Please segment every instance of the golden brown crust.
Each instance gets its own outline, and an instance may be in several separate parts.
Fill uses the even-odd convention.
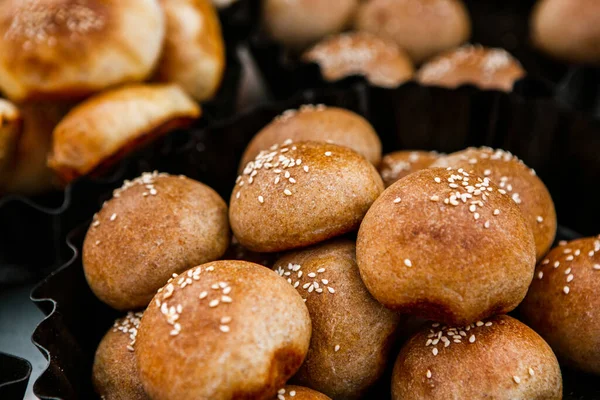
[[[487,48],[477,45],[467,45],[456,49],[450,50],[435,57],[422,66],[417,72],[416,78],[421,83],[427,85],[433,85],[450,88],[455,88],[464,84],[472,84],[484,89],[494,89],[510,92],[513,88],[514,82],[526,75],[519,62],[503,49],[495,48]]]
[[[165,43],[157,72],[157,77],[160,81],[177,83],[191,96],[198,101],[204,101],[213,97],[221,82],[225,68],[225,47],[221,31],[220,23],[216,10],[209,0],[161,0],[166,20],[167,29]]]
[[[132,85],[104,92],[85,101],[74,108],[60,123],[54,130],[52,152],[47,163],[66,183],[115,161],[141,144],[174,129],[187,125],[200,116],[200,108],[180,87],[173,84]]]
[[[357,258],[361,276],[370,293],[384,305],[397,311],[451,324],[465,324],[499,313],[505,313],[515,308],[522,300],[532,279],[535,266],[535,248],[532,234],[516,204],[488,179],[469,174],[461,169],[428,168],[411,174],[392,185],[376,200],[366,215],[359,230],[357,244]]]
[[[132,182],[126,181],[124,187],[115,191],[112,197],[94,217],[94,221],[87,233],[83,247],[83,265],[87,281],[97,297],[115,309],[125,310],[145,307],[156,292],[172,274],[184,271],[192,266],[218,259],[227,249],[230,237],[227,215],[227,206],[217,193],[204,184],[187,178],[154,173],[146,173]]]
[[[562,399],[562,379],[559,365],[550,347],[532,330],[515,319],[507,316],[497,316],[467,327],[451,329],[434,324],[430,324],[410,339],[401,350],[395,365],[392,381],[392,400],[442,399],[519,399],[558,400]]]
[[[9,101],[0,98],[0,182],[2,182],[9,175],[7,175],[14,160],[18,142],[22,132],[22,117],[17,107]]]
[[[380,165],[379,166],[379,171],[386,187],[387,188],[397,181],[411,173],[428,167],[440,157],[440,154],[436,152],[403,150],[405,151],[397,151],[384,156]]]
[[[381,143],[377,134],[369,122],[361,116],[349,110],[321,105],[304,105],[296,110],[288,110],[277,117],[254,136],[245,151],[240,164],[240,173],[246,165],[256,157],[261,150],[265,150],[276,144],[280,144],[289,139],[295,142],[309,140],[326,142],[348,147],[362,155],[374,165],[378,165],[381,159]]]
[[[257,252],[275,252],[308,246],[357,229],[365,213],[383,189],[383,184],[375,168],[363,157],[349,148],[326,143],[310,142],[291,143],[290,141],[259,154],[254,161],[248,164],[237,182],[230,199],[230,220],[233,232],[243,246]]]
[[[525,299],[520,308],[524,321],[545,338],[561,360],[572,366],[594,374],[600,374],[600,304],[598,289],[600,285],[600,237],[590,237],[569,242],[555,248],[538,264],[533,282]]]
[[[70,98],[88,95],[108,87],[123,83],[143,80],[149,76],[158,58],[164,36],[164,19],[157,0],[4,0],[0,4],[0,87],[10,98],[18,100]]]
[[[275,400],[331,400],[331,398],[312,389],[305,387],[293,385],[287,385],[278,391],[278,395],[272,399]]]
[[[458,0],[366,0],[361,3],[356,13],[355,28],[360,31],[366,31],[395,41],[399,47],[406,51],[415,63],[419,64],[430,57],[445,50],[458,46],[468,40],[471,33],[470,19],[466,8],[462,1]]]
[[[303,54],[304,61],[319,63],[323,77],[329,81],[335,81],[352,75],[363,75],[373,85],[383,87],[394,88],[411,79],[414,73],[414,67],[408,55],[393,42],[366,32],[352,32],[329,37],[321,41]]]
[[[271,399],[302,364],[310,343],[311,323],[307,309],[298,293],[274,272],[259,265],[240,261],[216,261],[192,269],[175,278],[156,295],[143,316],[138,335],[135,350],[143,386],[152,399]]]

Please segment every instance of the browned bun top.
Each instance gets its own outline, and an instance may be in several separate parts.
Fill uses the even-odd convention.
[[[331,400],[331,398],[325,395],[310,388],[292,385],[287,385],[278,391],[277,396],[272,399],[274,400]]]
[[[95,354],[92,375],[92,381],[95,391],[104,400],[144,400],[149,399],[144,390],[140,381],[134,353],[134,348],[142,312],[129,312],[126,316],[115,321],[114,325],[105,335],[99,345]]]
[[[159,56],[164,36],[164,18],[157,0],[5,0],[0,3],[0,88],[9,97],[16,100],[68,98],[85,96],[108,87],[123,83],[143,80],[149,76]]]
[[[11,165],[14,161],[14,158],[18,142],[22,132],[22,117],[17,107],[9,101],[0,98],[0,182],[6,179],[9,175]]]
[[[271,146],[282,143],[287,140],[295,142],[308,140],[332,143],[350,148],[362,155],[370,162],[375,165],[379,164],[381,157],[381,143],[377,134],[369,122],[361,116],[349,110],[335,107],[328,107],[324,105],[304,105],[296,110],[287,110],[258,132],[247,146],[240,164],[240,171],[263,150],[268,150]]]
[[[393,42],[366,32],[352,32],[329,37],[323,40],[304,53],[303,57],[305,61],[319,64],[323,77],[329,81],[335,81],[352,75],[363,75],[371,83],[376,86],[393,88],[411,79],[414,73],[414,67],[408,55]]]
[[[503,49],[495,48],[487,48],[477,45],[467,45],[456,49],[447,51],[431,59],[418,70],[416,78],[422,84],[454,88],[464,84],[472,84],[484,89],[494,89],[506,91],[511,91],[515,82],[524,76],[525,72],[518,61]]]
[[[471,31],[471,25],[467,9],[461,0],[363,0],[356,13],[355,27],[360,31],[367,31],[395,41],[399,47],[406,51],[416,64],[420,63],[439,52],[458,46],[469,39]]]
[[[520,308],[523,319],[547,341],[561,360],[572,366],[591,373],[600,375],[600,303],[598,292],[600,285],[600,236],[563,243],[554,249],[538,264],[533,282],[525,299]]]
[[[386,187],[390,186],[397,181],[411,173],[428,167],[440,157],[440,154],[434,151],[424,151],[404,150],[391,153],[384,156],[378,169]]]
[[[289,140],[280,145],[273,145],[269,150],[260,152],[253,161],[249,162],[243,172],[238,178],[230,200],[230,221],[233,232],[243,246],[257,252],[275,252],[308,246],[357,229],[365,213],[383,189],[383,184],[375,168],[363,157],[351,149],[333,144],[314,142],[293,142]]]
[[[558,400],[562,399],[562,379],[559,365],[552,351],[546,342],[531,329],[512,317],[500,315],[462,327],[450,327],[435,323],[430,324],[410,339],[401,350],[395,365],[392,381],[392,400],[409,399],[535,399]]]
[[[152,399],[202,399],[221,400],[237,398],[252,399],[271,399],[277,392],[301,365],[306,355],[310,341],[311,325],[309,314],[300,296],[289,284],[272,271],[259,265],[240,261],[217,261],[193,268],[170,280],[156,295],[143,316],[138,335],[135,350],[143,386]]]
[[[512,310],[521,302],[532,279],[535,266],[535,248],[532,233],[514,201],[487,178],[467,173],[462,169],[429,168],[415,172],[398,181],[383,192],[368,211],[360,227],[357,243],[357,258],[361,276],[370,293],[385,306],[401,312],[451,324],[466,324],[488,316]]]
[[[554,57],[568,62],[600,65],[600,3],[595,0],[538,0],[531,15],[530,27],[531,31],[531,40],[537,48]]]
[[[200,108],[179,86],[172,84],[155,84],[153,85],[132,85],[104,92],[88,99],[72,109],[54,130],[52,151],[48,160],[49,166],[56,171],[66,183],[93,171],[111,164],[140,145],[174,129],[185,126],[200,116]]]
[[[124,310],[145,307],[156,292],[172,274],[184,271],[191,266],[218,259],[227,249],[230,237],[226,205],[219,195],[206,185],[185,177],[154,172],[144,174],[133,181],[126,181],[123,187],[115,191],[111,200],[107,201],[95,216],[86,236],[83,248],[83,266],[87,281],[96,296],[113,308]]]

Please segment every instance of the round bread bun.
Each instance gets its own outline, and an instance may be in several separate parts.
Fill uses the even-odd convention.
[[[210,0],[160,0],[165,13],[167,27],[165,43],[157,71],[157,77],[159,81],[177,83],[191,96],[198,101],[204,101],[213,97],[220,86],[225,68],[225,47],[218,15]]]
[[[247,166],[238,178],[230,200],[230,221],[233,232],[243,246],[255,252],[276,252],[303,247],[356,230],[368,209],[383,190],[383,184],[375,168],[362,156],[348,148],[332,144],[315,142],[292,142],[287,140],[281,146],[275,145],[267,151],[262,151]]]
[[[77,98],[89,95],[108,87],[124,83],[144,80],[150,75],[158,59],[164,37],[164,17],[157,0],[5,0],[0,2],[0,88],[9,98],[16,100]]]
[[[477,45],[467,45],[441,54],[430,60],[417,71],[416,79],[422,84],[451,88],[455,88],[464,84],[473,84],[482,89],[494,89],[508,92],[512,91],[514,83],[526,74],[519,62],[503,49],[495,48],[487,48]]]
[[[245,151],[240,164],[240,171],[263,150],[268,150],[271,146],[282,143],[286,140],[299,141],[315,141],[332,143],[350,148],[362,155],[374,165],[378,165],[381,159],[381,143],[377,134],[369,122],[361,116],[349,110],[321,105],[304,105],[296,110],[287,110],[258,132],[250,142]]]
[[[538,264],[533,282],[525,299],[520,308],[521,315],[524,321],[546,339],[560,359],[569,365],[592,374],[600,375],[600,305],[600,300],[597,295],[600,284],[600,236],[571,241],[555,248]]]
[[[379,171],[386,187],[387,188],[397,181],[411,173],[428,167],[439,158],[440,154],[434,151],[423,151],[406,150],[402,151],[398,151],[385,155],[379,167]]]
[[[377,302],[369,293],[362,282],[356,262],[355,245],[351,240],[335,240],[330,242],[287,254],[275,263],[274,269],[291,284],[295,287],[305,301],[312,321],[312,335],[309,349],[305,362],[292,380],[319,391],[335,399],[359,399],[381,377],[385,370],[400,317]]]
[[[293,50],[300,50],[331,34],[340,32],[349,24],[354,12],[358,5],[358,0],[263,0],[262,5],[262,20],[265,31],[275,40]]]
[[[600,3],[592,0],[538,0],[531,15],[530,27],[531,31],[531,39],[535,47],[551,56],[561,60],[573,63],[600,65]]]
[[[533,399],[562,400],[562,380],[560,368],[555,356],[548,344],[530,328],[512,317],[500,315],[462,327],[453,327],[443,326],[438,323],[431,323],[409,340],[403,347],[396,361],[392,381],[392,400],[443,399]]]
[[[274,400],[331,400],[331,398],[323,394],[311,389],[304,387],[292,385],[287,385],[281,389],[277,392],[277,396],[272,399]]]
[[[355,21],[355,28],[360,31],[366,31],[393,40],[401,48],[407,52],[415,64],[419,64],[434,55],[443,51],[460,45],[469,39],[471,32],[471,25],[467,9],[461,0],[363,0],[357,11]]]
[[[66,184],[77,178],[107,167],[136,148],[172,130],[188,125],[200,115],[200,108],[179,86],[172,84],[132,85],[104,92],[85,101],[71,110],[54,130],[52,149],[48,163]]]
[[[115,321],[114,326],[105,334],[96,351],[92,371],[92,383],[97,394],[104,400],[145,400],[149,399],[144,390],[140,381],[133,347],[135,343],[142,312],[129,312],[126,316]]]
[[[431,166],[434,167],[451,167],[455,169],[461,168],[478,175],[488,177],[509,195],[518,206],[533,233],[536,249],[536,259],[540,260],[550,250],[556,234],[557,226],[557,219],[553,201],[545,185],[532,169],[526,166],[520,159],[508,152],[499,149],[495,150],[487,147],[471,148],[442,157]]]
[[[269,399],[276,396],[277,392],[302,364],[308,350],[311,333],[311,323],[308,311],[300,296],[287,282],[272,271],[259,265],[241,261],[218,261],[193,268],[174,278],[158,292],[142,318],[135,348],[142,384],[152,399],[160,400],[165,399]]]
[[[15,155],[18,142],[22,132],[22,117],[17,107],[9,101],[0,98],[0,182],[6,177]]]
[[[532,233],[514,201],[488,179],[459,170],[430,168],[415,172],[393,184],[376,200],[366,215],[360,227],[357,243],[357,258],[362,279],[372,295],[385,306],[400,312],[454,325],[468,324],[483,318],[513,310],[522,301],[532,280],[535,267],[535,247]]]
[[[146,173],[132,181],[125,181],[123,187],[114,191],[113,196],[94,217],[93,221],[86,235],[83,247],[83,267],[88,284],[99,299],[115,309],[127,310],[145,307],[157,291],[172,274],[184,271],[192,266],[218,259],[227,249],[230,237],[226,205],[219,195],[206,185],[185,177],[154,172]]]
[[[304,61],[317,63],[320,67],[323,77],[329,81],[335,81],[352,75],[363,75],[372,85],[381,87],[394,88],[411,79],[414,73],[414,67],[408,55],[393,42],[376,36],[366,32],[352,32],[329,37],[323,40],[304,53],[303,57]]]

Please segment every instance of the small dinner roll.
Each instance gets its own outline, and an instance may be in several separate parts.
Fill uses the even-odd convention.
[[[158,59],[164,36],[164,18],[157,0],[5,0],[0,2],[0,89],[10,98],[15,100],[79,98],[118,84],[144,80],[150,75]]]
[[[531,329],[517,320],[508,316],[496,316],[487,320],[479,321],[463,327],[450,327],[436,323],[431,323],[410,339],[403,347],[395,364],[392,381],[392,400],[455,399],[533,399],[556,400],[562,399],[562,378],[560,368],[555,356],[548,344]]]
[[[439,153],[432,151],[424,151],[405,150],[401,151],[398,151],[385,155],[379,167],[379,171],[386,187],[390,186],[397,181],[411,173],[428,167],[440,157]]]
[[[311,389],[304,387],[292,385],[287,385],[279,390],[276,397],[273,397],[273,400],[331,400],[331,398],[323,394]]]
[[[214,400],[241,399],[272,399],[303,362],[310,342],[311,328],[309,313],[300,296],[288,283],[274,272],[257,264],[240,261],[217,261],[195,267],[170,280],[156,295],[143,316],[138,333],[135,352],[143,386],[153,400],[209,399]]]
[[[414,73],[414,67],[408,55],[393,42],[376,36],[366,32],[351,32],[329,37],[318,43],[306,52],[302,57],[304,61],[317,63],[320,67],[323,77],[329,81],[335,81],[349,76],[358,75],[364,76],[372,85],[381,87],[394,88],[411,79]]]
[[[178,86],[173,84],[133,85],[105,92],[90,98],[72,109],[55,129],[53,135],[52,152],[49,157],[48,164],[67,183],[81,176],[86,175],[99,168],[109,165],[144,143],[170,131],[188,125],[200,115],[200,107]]]
[[[0,98],[0,182],[6,177],[15,155],[18,142],[22,132],[22,117],[17,107],[9,101]]]

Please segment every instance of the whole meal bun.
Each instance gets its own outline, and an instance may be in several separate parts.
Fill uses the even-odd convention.
[[[458,46],[469,39],[471,32],[471,25],[467,9],[461,0],[363,0],[356,13],[355,26],[357,30],[370,32],[395,41],[399,47],[406,51],[415,63],[419,64],[430,57],[442,51]]]
[[[13,100],[72,98],[85,96],[111,86],[134,81],[142,81],[150,75],[158,59],[163,41],[165,28],[163,15],[157,0],[2,0],[0,4],[0,90]]]
[[[500,315],[462,327],[450,327],[435,323],[431,323],[409,340],[403,347],[396,361],[392,381],[392,400],[449,399],[533,399],[556,400],[562,399],[562,378],[560,368],[555,356],[546,342],[531,329],[512,317]]]
[[[293,286],[305,300],[312,322],[312,336],[309,350],[305,361],[293,379],[294,382],[313,388],[335,399],[359,399],[384,373],[400,316],[385,308],[370,295],[363,283],[356,263],[355,244],[349,240],[336,240],[306,249],[287,254],[275,263],[274,269]]]
[[[379,166],[379,171],[386,187],[386,188],[402,178],[414,172],[428,167],[440,157],[440,154],[434,151],[424,151],[404,150],[391,153],[384,156],[380,165]]]
[[[557,227],[557,219],[553,201],[545,185],[532,169],[526,166],[520,159],[508,152],[499,149],[495,150],[487,147],[471,148],[442,157],[431,166],[434,167],[451,167],[455,169],[462,168],[467,171],[472,172],[478,175],[487,177],[507,193],[518,206],[533,233],[536,249],[536,259],[540,260],[550,249],[555,238]]]
[[[225,47],[218,15],[210,0],[160,0],[165,13],[167,27],[165,43],[157,71],[157,77],[160,81],[177,83],[191,96],[198,101],[204,101],[212,98],[220,85],[225,68]]]
[[[61,178],[66,183],[113,163],[140,145],[172,130],[189,125],[192,121],[200,116],[200,108],[179,86],[172,84],[156,84],[152,85],[132,85],[105,92],[90,98],[72,109],[54,130],[52,150],[47,163]]]
[[[260,152],[253,161],[249,162],[237,181],[230,200],[230,221],[233,232],[243,246],[256,252],[275,252],[303,247],[356,230],[368,209],[383,190],[383,184],[375,168],[363,157],[351,149],[333,144],[314,142],[293,142],[289,140],[280,145],[273,145],[269,150]]]
[[[116,320],[112,328],[105,334],[96,351],[92,371],[92,383],[97,394],[104,400],[145,400],[149,399],[144,390],[140,381],[133,347],[135,343],[142,312],[130,312],[124,317]]]
[[[331,400],[331,398],[312,389],[304,387],[292,385],[287,385],[281,389],[277,392],[277,396],[272,399],[274,400]]]
[[[140,325],[135,350],[142,384],[152,399],[209,399],[213,400],[238,399],[271,399],[301,365],[307,353],[311,334],[311,323],[308,311],[298,293],[283,279],[274,272],[260,265],[241,261],[217,261],[192,268],[169,281],[157,294],[145,312]]]
[[[2,181],[6,176],[14,158],[18,142],[22,132],[22,117],[17,107],[9,101],[0,98],[0,181]]]
[[[323,77],[329,81],[335,81],[352,75],[363,75],[374,86],[393,88],[411,79],[414,73],[414,67],[408,55],[390,40],[384,39],[366,32],[352,32],[329,37],[318,43],[306,52],[302,57],[304,61],[317,63],[320,67]]]
[[[269,36],[293,50],[300,50],[307,46],[312,44],[329,35],[342,31],[349,23],[358,4],[358,0],[262,0],[262,20],[264,28]]]
[[[357,242],[357,258],[361,276],[370,293],[382,304],[399,312],[455,325],[469,324],[483,318],[513,310],[525,296],[535,268],[535,247],[532,233],[515,202],[488,178],[468,173],[462,169],[429,168],[412,173],[389,187],[374,203],[367,213],[360,227]]]
[[[600,236],[575,240],[554,248],[538,266],[528,293],[520,308],[521,315],[524,321],[546,339],[560,359],[569,365],[593,374],[600,375],[600,305],[598,290],[600,286]]]
[[[456,49],[447,51],[431,59],[418,70],[416,77],[419,82],[425,85],[432,85],[450,88],[455,88],[464,84],[472,84],[483,89],[493,89],[505,91],[512,91],[514,83],[526,74],[519,62],[503,49],[495,48],[487,48],[477,45],[467,45]]]
[[[240,171],[263,150],[268,150],[271,146],[282,143],[286,140],[299,141],[316,141],[332,143],[350,148],[362,155],[374,165],[380,164],[381,156],[381,142],[373,127],[365,118],[349,110],[335,107],[328,107],[324,105],[304,105],[296,110],[288,110],[276,118],[255,135],[246,148],[240,164]]]
[[[108,200],[94,218],[83,243],[83,267],[88,284],[99,299],[115,309],[127,310],[145,307],[154,295],[173,273],[181,273],[192,266],[218,259],[227,249],[230,237],[226,204],[217,193],[204,184],[185,177],[154,172],[146,173],[132,181],[125,181],[123,187],[114,191],[112,199]]]

